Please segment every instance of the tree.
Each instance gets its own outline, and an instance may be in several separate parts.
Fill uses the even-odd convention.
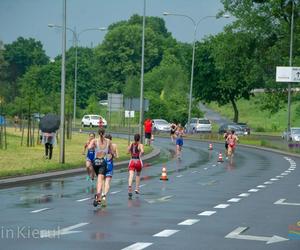
[[[8,81],[10,85],[10,100],[13,100],[18,94],[18,90],[17,79],[23,75],[32,65],[43,65],[48,63],[49,59],[46,55],[41,42],[36,40],[32,38],[26,39],[20,36],[17,40],[10,44],[5,44],[4,47],[5,48],[4,53],[4,57],[8,64],[8,70],[7,68],[8,76]]]
[[[234,112],[234,122],[238,122],[238,109],[236,101],[241,98],[249,99],[251,95],[251,90],[259,86],[260,82],[261,73],[253,57],[256,53],[256,42],[249,33],[243,32],[234,32],[228,31],[217,35],[209,41],[211,44],[204,44],[204,48],[197,49],[198,60],[196,60],[195,75],[195,94],[197,94],[198,98],[207,102],[216,101],[220,106],[231,102]]]

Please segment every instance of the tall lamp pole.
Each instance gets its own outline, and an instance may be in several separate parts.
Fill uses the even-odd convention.
[[[75,49],[75,57],[74,76],[74,91],[73,110],[73,128],[75,128],[76,119],[76,115],[77,91],[77,81],[78,63],[78,48],[79,38],[81,34],[87,31],[97,30],[100,31],[106,31],[107,29],[106,27],[94,28],[88,28],[83,30],[78,33],[77,34],[76,29],[72,29],[68,27],[65,28],[73,33],[73,37]],[[62,28],[62,25],[48,24],[48,27],[52,28],[54,27],[58,28]]]
[[[294,21],[294,1],[292,1],[292,13],[291,20],[290,37],[290,43],[289,60],[289,65],[291,68],[292,64],[293,46],[293,39]],[[287,130],[288,134],[290,132],[291,124],[291,82],[289,82],[288,85],[288,122]],[[287,141],[289,137],[290,136],[287,136]]]
[[[145,25],[146,7],[146,0],[144,0],[143,14],[143,18],[142,37],[142,49],[141,68],[141,72],[140,91],[140,108],[139,127],[139,131],[141,138],[141,142],[143,142],[143,129],[144,111],[144,56],[145,38]]]
[[[65,61],[66,41],[66,0],[63,0],[63,8],[62,29],[63,32],[62,37],[62,54],[61,75],[61,102],[60,127],[60,153],[59,162],[63,164],[64,162],[65,164]]]
[[[196,40],[196,36],[199,23],[204,20],[208,18],[217,18],[217,16],[206,16],[202,18],[197,22],[191,17],[189,16],[188,15],[175,13],[163,12],[163,15],[167,16],[170,15],[175,16],[179,16],[187,18],[193,23],[194,27],[193,37],[192,56],[191,74],[190,81],[189,100],[188,115],[187,128],[189,132],[190,130],[191,111],[192,107],[192,94],[193,88],[194,68],[195,52]],[[228,15],[224,15],[220,17],[229,18],[230,16]]]

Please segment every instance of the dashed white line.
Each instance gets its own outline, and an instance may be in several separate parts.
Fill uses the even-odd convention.
[[[263,183],[267,185],[268,184],[273,184],[273,182],[269,181]]]
[[[49,208],[44,208],[42,209],[34,210],[29,213],[37,213],[51,209]]]
[[[153,243],[142,242],[138,242],[136,243],[135,243],[127,247],[122,249],[123,250],[141,250],[153,244]]]
[[[281,175],[285,176],[289,174],[287,173],[281,173]]]
[[[200,216],[210,216],[216,213],[216,211],[204,211],[204,212],[197,214]]]
[[[77,200],[75,201],[80,202],[92,199],[91,197],[87,197],[89,198],[85,198]]]
[[[243,193],[241,194],[237,195],[240,197],[247,197],[251,194],[247,193]]]
[[[266,188],[266,186],[264,185],[258,185],[257,188]]]
[[[167,229],[165,230],[164,230],[158,233],[153,235],[155,237],[168,237],[180,231],[181,230],[173,230]]]
[[[275,178],[271,178],[270,181],[277,181],[279,179]]]
[[[238,202],[242,199],[238,198],[233,198],[229,200],[226,201],[231,202]]]
[[[180,178],[184,176],[182,175],[179,175],[175,177]]]
[[[188,219],[184,221],[183,221],[177,224],[180,225],[188,225],[186,226],[192,225],[200,221],[199,219]]]
[[[285,173],[291,173],[291,171],[290,170],[286,170]]]
[[[222,208],[223,209],[228,207],[229,206],[231,205],[229,204],[220,204],[214,207],[215,208]]]
[[[283,178],[285,176],[278,175],[280,176],[276,176],[276,178]]]
[[[248,192],[258,192],[260,190],[258,189],[252,189],[248,190]]]
[[[111,194],[116,194],[122,191],[120,190],[115,191],[111,192]]]

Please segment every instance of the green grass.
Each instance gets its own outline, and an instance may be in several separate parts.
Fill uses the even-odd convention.
[[[247,122],[252,130],[261,133],[268,132],[268,134],[278,135],[282,133],[287,126],[287,104],[277,113],[272,115],[267,111],[260,110],[260,106],[261,94],[257,94],[249,100],[242,99],[237,102],[237,106],[239,111],[239,122]],[[233,112],[232,105],[228,104],[224,106],[219,106],[215,103],[209,103],[208,107],[218,112],[223,116],[227,117],[231,120],[233,120]],[[300,101],[293,101],[291,107],[291,126],[300,126],[300,119],[299,110],[298,112],[300,104]]]
[[[72,139],[73,140],[66,140],[65,151],[65,164],[59,164],[59,145],[54,146],[53,153],[53,157],[50,161],[43,158],[44,154],[44,145],[36,145],[33,147],[26,147],[26,140],[24,139],[23,147],[20,145],[21,141],[21,132],[13,129],[8,129],[8,133],[7,140],[8,144],[6,150],[0,150],[0,178],[25,175],[48,172],[59,170],[64,170],[74,168],[84,168],[85,164],[85,157],[82,153],[84,144],[88,138],[87,134],[74,133]],[[127,152],[128,143],[126,139],[113,138],[113,143],[116,143],[118,147],[120,157],[116,161],[116,162],[129,159]],[[145,155],[153,149],[150,147],[145,147]]]

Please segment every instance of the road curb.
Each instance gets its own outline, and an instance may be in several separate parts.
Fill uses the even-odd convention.
[[[86,169],[83,165],[82,167],[74,169],[70,169],[66,170],[50,172],[46,173],[31,175],[17,177],[2,179],[0,179],[0,189],[13,187],[18,186],[20,186],[24,184],[32,182],[36,182],[53,178],[69,176],[73,176],[86,173]],[[143,161],[147,161],[152,159],[156,157],[160,154],[160,149],[156,148],[154,148],[152,152],[148,154],[143,156],[142,159]],[[120,169],[128,166],[129,160],[125,160],[127,161],[118,162],[114,164],[115,169]]]

